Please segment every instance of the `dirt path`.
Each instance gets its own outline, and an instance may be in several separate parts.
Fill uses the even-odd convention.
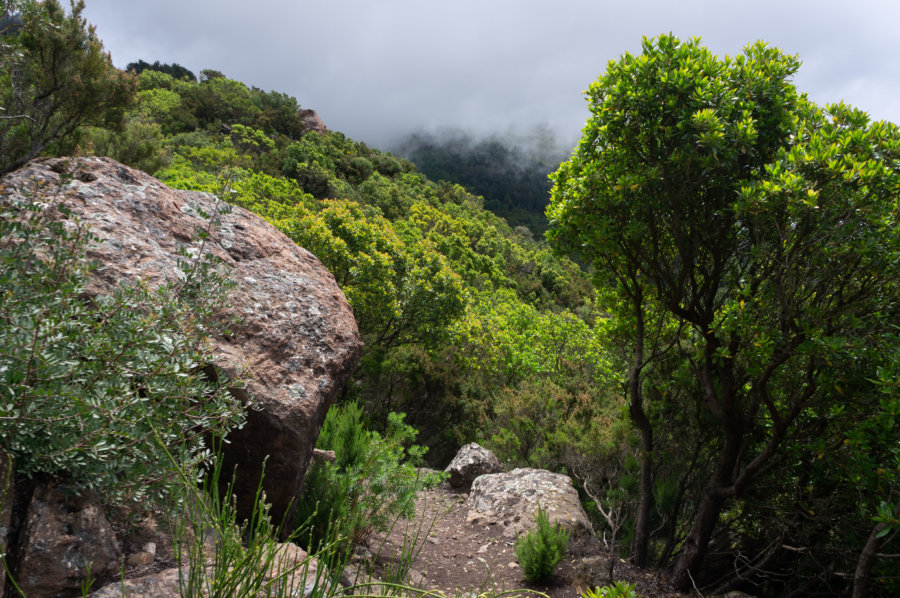
[[[420,493],[417,503],[417,514],[414,520],[399,522],[389,534],[370,538],[367,547],[375,556],[377,578],[387,569],[395,568],[405,554],[415,554],[408,582],[422,588],[439,590],[449,596],[481,592],[491,588],[498,590],[530,590],[544,593],[551,598],[576,598],[580,596],[577,565],[583,557],[606,556],[598,539],[570,543],[566,558],[559,565],[552,580],[546,585],[530,584],[525,581],[514,551],[514,540],[503,536],[502,529],[495,525],[474,524],[467,522],[466,496],[443,487]],[[682,596],[668,589],[657,575],[642,572],[619,560],[613,578],[634,583],[642,597],[665,598]]]

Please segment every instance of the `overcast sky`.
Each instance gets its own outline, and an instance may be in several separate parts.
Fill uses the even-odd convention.
[[[605,70],[608,61],[626,52],[639,53],[641,38],[671,31],[683,39],[697,35],[716,54],[738,54],[746,44],[761,39],[801,58],[803,64],[794,82],[820,104],[843,100],[869,112],[872,117],[900,123],[900,2],[896,0],[616,0],[254,0],[87,0],[86,14],[119,68],[139,59],[178,63],[196,72],[209,67],[249,85],[294,95],[303,107],[315,109],[328,127],[385,150],[395,140],[414,130],[454,127],[489,133],[549,125],[562,139],[576,140],[588,114],[582,91]]]

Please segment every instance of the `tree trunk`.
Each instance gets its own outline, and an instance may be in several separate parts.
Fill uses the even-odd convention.
[[[680,557],[673,572],[673,585],[680,591],[684,592],[689,591],[693,584],[693,577],[700,568],[706,555],[709,541],[718,522],[724,501],[724,497],[717,493],[711,483],[705,490],[692,527],[687,537]]]
[[[634,564],[639,567],[646,567],[648,560],[649,538],[649,522],[653,501],[652,474],[653,431],[651,423],[644,412],[641,379],[644,356],[644,336],[645,328],[642,295],[638,290],[632,300],[635,318],[635,335],[634,360],[629,373],[628,393],[629,397],[629,412],[631,419],[641,433],[641,456],[640,495],[631,547],[631,557]]]
[[[693,578],[700,569],[707,553],[708,545],[719,519],[726,497],[735,496],[734,477],[741,452],[743,429],[735,405],[735,387],[731,373],[727,366],[718,370],[713,364],[715,351],[719,345],[714,337],[707,337],[706,358],[703,376],[705,400],[707,407],[716,418],[722,428],[724,438],[713,475],[704,489],[700,505],[680,556],[674,570],[673,583],[678,591],[688,591],[693,584]]]
[[[649,540],[649,521],[653,503],[652,464],[652,430],[649,426],[641,430],[642,446],[640,481],[640,495],[633,536],[631,550],[633,563],[639,567],[646,567],[648,562]]]
[[[878,534],[887,527],[888,524],[884,522],[879,522],[872,530],[865,546],[860,554],[854,576],[853,589],[852,598],[864,598],[867,594],[871,578],[871,570],[877,559],[877,554],[882,543],[883,538],[879,538]]]

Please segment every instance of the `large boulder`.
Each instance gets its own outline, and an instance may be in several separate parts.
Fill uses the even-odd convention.
[[[363,348],[351,309],[333,277],[316,258],[259,217],[236,206],[229,212],[219,214],[220,226],[211,233],[203,250],[221,259],[238,285],[229,296],[231,310],[242,319],[230,328],[231,336],[213,339],[216,362],[230,377],[242,373],[261,410],[250,411],[245,427],[232,433],[225,448],[226,466],[238,466],[236,492],[240,513],[247,515],[257,487],[263,461],[267,458],[264,488],[275,522],[290,516],[289,506],[299,493],[325,413],[353,371]],[[103,241],[89,246],[88,257],[98,263],[89,291],[103,294],[122,282],[142,279],[154,286],[175,278],[182,250],[190,245],[198,230],[209,228],[206,215],[217,214],[216,197],[207,193],[173,190],[146,174],[106,158],[38,159],[0,179],[2,194],[45,202],[62,202]]]
[[[593,536],[592,527],[569,477],[544,470],[526,468],[504,473],[483,475],[475,479],[468,500],[468,510],[467,519],[470,523],[482,525],[497,525],[502,528],[504,537],[512,537],[527,532],[534,528],[534,517],[539,505],[547,514],[552,525],[558,523],[571,531],[573,538],[579,539]]]
[[[25,596],[42,596],[51,597],[80,595],[79,586],[89,577],[94,579],[114,577],[119,567],[120,551],[116,536],[98,499],[90,493],[77,495],[60,486],[48,483],[39,485],[34,492],[28,507],[19,547],[19,552],[14,577]]]
[[[450,474],[449,481],[450,486],[461,492],[468,492],[474,480],[481,475],[499,473],[503,472],[504,468],[494,453],[476,443],[471,443],[462,447],[444,471]]]

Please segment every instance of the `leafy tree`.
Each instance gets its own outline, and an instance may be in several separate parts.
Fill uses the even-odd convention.
[[[94,31],[81,15],[84,8],[84,1],[72,2],[69,16],[56,0],[21,0],[7,5],[21,13],[22,25],[14,34],[0,38],[0,174],[14,170],[46,151],[65,153],[77,144],[79,127],[89,125],[121,129],[125,112],[136,89],[133,77],[115,69]]]
[[[126,121],[124,130],[118,133],[103,128],[89,128],[86,132],[86,150],[96,155],[107,156],[125,164],[152,174],[169,164],[170,157],[163,144],[163,136],[161,128],[156,122],[149,121],[136,115],[130,115]]]
[[[169,63],[161,63],[157,60],[152,65],[141,59],[128,64],[125,69],[126,72],[133,72],[140,76],[145,70],[159,72],[167,74],[175,79],[193,81],[198,81],[193,72],[177,63],[167,64]]]
[[[202,69],[200,79],[201,82],[208,82],[212,80],[219,79],[226,79],[226,76],[220,71],[213,69]]]
[[[591,115],[575,155],[556,172],[549,215],[553,228],[549,236],[561,248],[579,251],[597,267],[597,284],[614,288],[636,322],[657,322],[652,328],[638,324],[630,341],[633,357],[629,387],[630,414],[638,429],[653,429],[643,396],[646,365],[661,367],[665,345],[646,346],[657,326],[675,330],[679,360],[695,374],[683,380],[686,394],[716,433],[705,448],[713,458],[673,575],[677,587],[686,590],[697,577],[725,507],[750,495],[766,475],[788,476],[786,456],[832,424],[824,413],[843,404],[870,404],[875,400],[873,343],[877,332],[897,317],[898,242],[895,203],[900,184],[900,133],[891,123],[870,123],[865,114],[839,104],[822,110],[798,94],[789,81],[800,62],[760,42],[748,47],[740,57],[719,59],[694,40],[683,43],[671,35],[644,41],[642,55],[623,55],[588,91]],[[642,480],[642,502],[650,503],[651,486]],[[640,560],[646,546],[634,546]],[[853,384],[853,397],[843,391]]]
[[[303,128],[298,114],[300,107],[296,99],[289,95],[273,91],[265,92],[253,87],[251,91],[252,95],[251,100],[260,110],[252,125],[269,133],[277,132],[292,139],[299,139],[303,133]]]
[[[183,99],[201,126],[218,129],[224,124],[250,122],[259,115],[260,109],[251,101],[252,93],[243,83],[227,78],[216,71],[203,70],[200,84],[186,86],[183,91]]]
[[[353,307],[362,334],[370,346],[385,349],[411,342],[438,343],[442,337],[441,330],[465,309],[463,290],[459,277],[448,267],[446,260],[428,242],[405,244],[396,234],[385,219],[379,216],[367,216],[357,203],[329,199],[320,211],[305,218],[285,221],[279,224],[287,235],[317,255],[335,276]]]

